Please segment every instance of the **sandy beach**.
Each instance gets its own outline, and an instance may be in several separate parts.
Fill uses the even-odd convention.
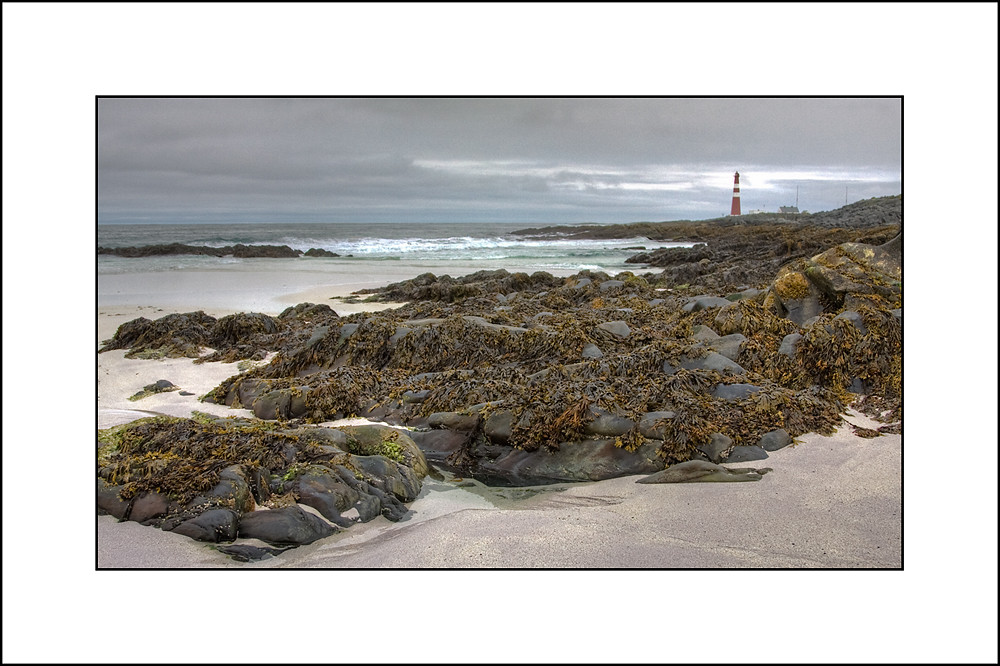
[[[810,434],[799,437],[795,445],[772,453],[765,464],[775,470],[755,484],[638,485],[637,477],[516,489],[489,488],[474,480],[428,479],[405,520],[394,524],[382,517],[277,557],[251,563],[238,563],[208,546],[181,536],[104,516],[98,518],[97,563],[98,568],[583,568],[899,568],[902,564],[901,435],[861,439],[845,424],[832,437]],[[102,278],[98,296],[98,342],[110,337],[121,323],[139,316],[155,319],[167,314],[202,309],[215,317],[250,309],[275,315],[288,305],[304,301],[329,303],[342,315],[371,306],[330,300],[360,287],[358,282],[307,287],[299,275],[263,281],[259,274],[226,271],[215,274],[207,306],[183,305],[183,299],[196,297],[183,281],[165,281],[156,275],[129,275],[128,283],[139,297],[108,296],[103,304],[102,296],[116,290],[115,281]],[[196,364],[190,359],[129,360],[121,350],[98,354],[98,426],[108,427],[154,413],[189,417],[194,410],[224,416],[251,412],[197,401],[199,397],[239,370],[235,364]],[[131,402],[127,398],[158,379],[167,379],[182,389]],[[854,411],[846,418],[855,425],[872,428],[880,425]],[[284,294],[279,287],[262,288],[265,283],[295,290]]]

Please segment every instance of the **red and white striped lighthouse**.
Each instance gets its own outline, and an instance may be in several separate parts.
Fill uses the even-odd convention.
[[[730,215],[736,216],[741,215],[739,179],[738,170],[735,174],[733,195],[731,211]]]

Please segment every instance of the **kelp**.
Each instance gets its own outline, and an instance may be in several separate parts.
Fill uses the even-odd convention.
[[[813,242],[859,236],[829,228],[798,237],[792,229],[762,229],[740,264],[717,267],[719,234],[706,232],[711,253],[695,264],[699,276],[715,276],[679,286],[671,272],[642,276],[584,271],[566,278],[489,270],[458,278],[428,274],[364,293],[380,301],[410,301],[398,308],[337,318],[310,304],[295,306],[274,320],[252,315],[219,326],[205,341],[250,349],[267,337],[277,353],[269,363],[227,379],[204,399],[248,408],[262,395],[283,391],[306,406],[295,416],[312,423],[353,415],[372,416],[391,423],[424,426],[435,412],[455,412],[473,416],[469,442],[483,442],[485,421],[500,411],[511,424],[499,441],[524,451],[551,450],[599,435],[596,418],[619,417],[608,438],[628,451],[652,442],[666,464],[687,460],[717,432],[730,437],[735,445],[756,444],[764,434],[782,427],[793,437],[806,432],[830,433],[861,386],[870,395],[859,403],[895,428],[901,417],[901,322],[891,311],[902,285],[884,285],[894,297],[873,293],[858,301],[854,294],[824,304],[826,312],[802,326],[778,314],[774,294],[802,295],[801,279],[770,285],[745,278],[765,265],[772,281],[792,254],[822,250]],[[712,350],[712,341],[691,337],[699,325],[721,336],[742,334],[739,352],[725,351],[745,372],[725,374],[692,366]],[[183,451],[150,450],[134,471],[116,468],[117,477],[141,484],[145,468],[174,469],[176,478],[198,471],[181,463]],[[705,284],[722,284],[734,303],[693,312],[683,310],[691,296],[717,293]],[[657,440],[645,439],[637,424],[650,412],[674,412],[657,422]],[[751,384],[741,400],[716,397],[717,386],[728,383]],[[792,355],[778,353],[784,338],[792,332],[801,336]],[[137,331],[149,323],[120,329],[120,344],[138,339]],[[893,229],[864,229],[865,238],[880,240]],[[225,460],[246,459],[238,447],[222,456]],[[101,459],[110,461],[119,449],[106,444]],[[752,232],[736,231],[736,245]],[[678,271],[692,264],[670,263]],[[838,318],[848,308],[858,314]]]

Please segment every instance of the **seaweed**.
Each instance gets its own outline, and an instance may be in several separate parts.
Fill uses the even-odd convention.
[[[550,450],[594,436],[594,420],[604,414],[630,420],[636,425],[609,438],[628,452],[652,443],[666,464],[687,460],[717,432],[740,444],[756,444],[762,435],[781,427],[794,437],[806,432],[831,433],[852,401],[895,428],[902,415],[902,328],[892,309],[901,306],[901,281],[876,276],[857,291],[836,295],[812,288],[804,257],[859,236],[861,230],[762,227],[690,228],[709,247],[696,263],[678,260],[686,252],[673,252],[664,271],[656,275],[586,271],[565,278],[488,270],[457,278],[429,274],[358,294],[405,304],[395,309],[340,318],[312,304],[300,304],[273,318],[252,314],[216,322],[194,316],[170,320],[183,328],[201,321],[207,341],[220,347],[208,360],[278,351],[270,362],[227,379],[203,398],[208,401],[250,408],[264,394],[284,393],[298,402],[297,418],[309,424],[358,414],[397,424],[423,426],[436,411],[468,414],[469,443],[456,459],[474,465],[485,422],[498,411],[510,412],[511,429],[500,437],[504,445],[527,451]],[[138,444],[143,428],[107,433],[99,454],[102,469],[131,484],[143,484],[145,478],[172,479],[172,493],[191,490],[191,475],[211,479],[214,467],[200,469],[193,449]],[[209,458],[263,465],[280,449],[280,431],[202,420],[197,426],[164,424],[164,437],[189,438],[194,445],[220,435],[226,447]],[[700,324],[723,336],[739,333],[745,337],[734,359],[745,371],[741,376],[680,367],[710,352],[709,345],[691,335]],[[172,337],[144,337],[146,329],[163,332],[160,323],[137,320],[120,328],[115,345],[143,343],[131,349],[153,354],[162,344],[169,351]],[[802,327],[783,316],[779,298],[798,298],[818,292],[823,313]],[[740,298],[728,305],[687,312],[683,308],[691,296],[715,293]],[[657,441],[644,438],[637,425],[646,413],[672,411],[675,417],[657,421]],[[736,381],[757,387],[740,400],[715,398],[716,386]],[[299,442],[300,462],[330,456],[325,450]],[[892,238],[892,226],[863,229],[865,239]],[[787,334],[800,333],[794,356],[778,352]],[[397,459],[390,439],[364,448]],[[844,257],[867,255],[864,246],[839,248]],[[275,418],[288,419],[292,415],[277,409]],[[848,309],[860,315],[837,318]]]

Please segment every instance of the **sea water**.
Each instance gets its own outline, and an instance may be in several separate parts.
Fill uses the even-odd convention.
[[[426,272],[456,276],[477,270],[505,269],[514,272],[544,271],[561,276],[585,270],[600,271],[613,275],[626,270],[641,272],[640,267],[624,260],[640,251],[666,247],[691,246],[687,243],[651,241],[643,237],[606,240],[562,238],[534,238],[512,234],[525,224],[476,224],[446,223],[400,224],[386,223],[364,224],[340,223],[318,224],[284,223],[258,224],[169,224],[97,225],[97,245],[105,247],[121,247],[176,243],[215,247],[239,244],[252,245],[285,245],[304,252],[315,247],[341,255],[335,258],[303,257],[296,259],[247,259],[193,255],[177,255],[137,258],[98,255],[98,275],[180,271],[227,270],[253,270],[279,262],[283,271],[353,270],[364,271],[377,270],[378,262],[399,262],[391,271],[397,275],[405,267],[412,267],[414,276]]]

